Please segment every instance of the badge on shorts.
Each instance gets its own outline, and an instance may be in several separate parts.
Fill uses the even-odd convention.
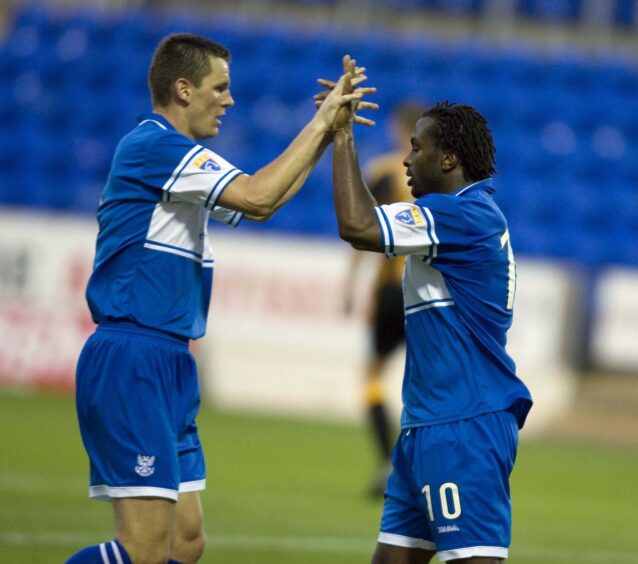
[[[396,214],[394,218],[397,223],[401,223],[406,225],[410,225],[421,226],[425,225],[425,220],[420,210],[417,206],[411,206],[410,208],[402,210]]]
[[[194,165],[201,169],[205,171],[219,171],[221,168],[219,164],[207,153],[203,153],[194,161]]]
[[[137,455],[137,461],[138,465],[135,468],[135,472],[139,475],[143,477],[148,477],[155,473],[154,463],[155,461],[155,456],[143,455]]]

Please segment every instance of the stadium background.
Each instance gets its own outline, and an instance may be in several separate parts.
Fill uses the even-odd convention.
[[[393,105],[406,99],[428,103],[443,98],[473,104],[489,118],[497,146],[497,197],[506,214],[519,264],[519,298],[511,347],[539,401],[523,442],[513,485],[516,518],[511,562],[638,562],[638,453],[638,250],[638,3],[634,0],[434,0],[257,2],[131,2],[104,0],[97,2],[4,2],[0,8],[0,77],[0,341],[0,415],[3,441],[0,462],[0,561],[56,562],[76,546],[110,537],[108,509],[83,497],[87,470],[75,424],[71,393],[73,364],[90,325],[82,295],[94,242],[94,213],[115,145],[149,106],[145,77],[152,50],[165,33],[185,30],[213,37],[232,49],[232,90],[236,103],[210,147],[250,173],[276,156],[310,117],[316,77],[337,75],[342,54],[351,53],[368,68],[381,108],[376,129],[356,131],[362,162],[389,148],[388,116]],[[340,315],[340,294],[348,250],[338,241],[330,191],[330,157],[325,156],[298,197],[266,224],[241,226],[236,232],[214,227],[212,235],[218,266],[210,336],[197,345],[208,402],[200,420],[209,461],[210,486],[204,496],[210,540],[205,562],[365,562],[373,544],[380,506],[363,498],[363,483],[374,463],[360,417],[359,367],[365,351],[365,279],[363,275],[357,318]],[[390,383],[397,406],[401,358]]]

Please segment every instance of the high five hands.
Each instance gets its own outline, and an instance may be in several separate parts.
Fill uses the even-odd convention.
[[[332,134],[347,127],[352,123],[356,123],[369,126],[375,126],[375,121],[357,115],[356,111],[362,109],[371,109],[376,110],[380,107],[375,103],[361,100],[364,95],[376,93],[376,87],[357,87],[368,78],[364,73],[366,67],[356,67],[356,60],[345,54],[343,60],[343,67],[344,73],[337,82],[320,78],[317,82],[327,90],[314,95],[315,104],[319,112],[326,112],[326,116],[332,117],[331,128]],[[335,115],[333,111],[336,105],[340,106]],[[326,104],[330,104],[330,108],[326,108]]]

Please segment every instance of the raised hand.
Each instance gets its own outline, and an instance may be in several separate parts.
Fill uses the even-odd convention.
[[[375,121],[356,115],[356,109],[379,109],[378,104],[372,102],[362,101],[362,96],[376,92],[376,87],[355,87],[366,80],[365,67],[356,67],[356,61],[346,54],[343,59],[344,75],[336,82],[325,79],[318,79],[318,83],[328,89],[313,96],[319,113],[323,111],[326,103],[341,103],[331,122],[331,131],[335,132],[346,127],[352,122],[374,127]]]

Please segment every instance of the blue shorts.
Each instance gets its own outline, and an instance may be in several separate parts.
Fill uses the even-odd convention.
[[[508,411],[499,411],[452,423],[403,429],[393,451],[393,468],[387,484],[383,514],[378,541],[385,544],[436,551],[440,561],[477,557],[507,558],[511,535],[511,511],[509,477],[514,465],[518,442],[518,426],[514,415]]]
[[[199,491],[205,488],[205,462],[195,420],[200,404],[199,385],[195,361],[188,348],[188,341],[126,323],[101,324],[84,346],[78,362],[76,384],[76,403],[81,435],[90,460],[90,498],[103,499],[149,496],[177,500],[179,492]]]

